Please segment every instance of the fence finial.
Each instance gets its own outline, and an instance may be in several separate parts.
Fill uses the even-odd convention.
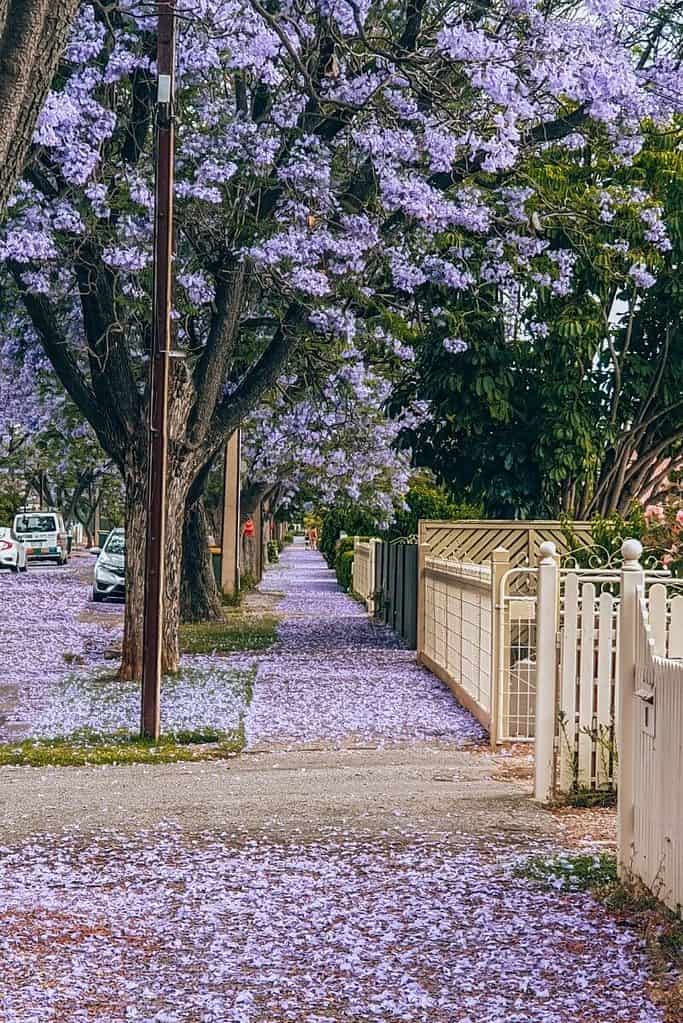
[[[546,541],[539,546],[539,557],[541,563],[555,562],[557,555],[557,551],[556,544],[552,541]]]
[[[621,552],[623,560],[623,570],[630,571],[639,570],[641,567],[639,561],[643,551],[643,545],[636,539],[626,539],[621,546]]]

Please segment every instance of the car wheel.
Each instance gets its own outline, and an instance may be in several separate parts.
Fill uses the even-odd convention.
[[[92,598],[93,602],[103,602],[104,598],[105,597],[96,590],[94,588],[93,591]]]
[[[16,574],[18,572],[19,568],[18,564],[14,564],[16,565],[10,566],[11,573],[12,572]]]
[[[26,562],[22,568],[19,570],[22,572],[27,572],[28,566],[28,562]]]

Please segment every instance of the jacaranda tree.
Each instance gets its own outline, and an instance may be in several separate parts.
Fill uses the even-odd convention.
[[[4,216],[7,204],[22,173],[39,113],[49,91],[67,40],[68,31],[78,8],[79,0],[4,0],[0,0],[0,217]]]
[[[668,31],[665,5],[637,7],[610,0],[586,3],[497,0],[487,4],[334,0],[262,3],[258,0],[189,0],[180,4],[178,130],[176,342],[187,358],[173,361],[164,668],[176,668],[181,525],[189,490],[237,424],[256,408],[294,351],[310,344],[312,359],[325,343],[389,344],[430,315],[428,283],[473,295],[501,271],[500,244],[526,254],[535,231],[509,182],[516,167],[547,146],[605,139],[627,161],[639,149],[643,119],[668,120],[678,104],[678,71],[657,49]],[[147,436],[147,357],[150,334],[151,129],[155,102],[153,18],[147,5],[121,0],[106,5],[83,3],[62,67],[40,118],[31,160],[0,244],[6,286],[23,302],[27,324],[125,480],[128,539],[128,589],[122,674],[140,675]]]

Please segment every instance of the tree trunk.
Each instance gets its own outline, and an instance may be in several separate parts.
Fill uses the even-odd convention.
[[[122,680],[140,680],[142,676],[143,629],[145,575],[147,489],[146,470],[139,465],[126,468],[126,600],[122,657],[120,676]],[[182,533],[187,493],[189,488],[186,474],[176,470],[169,470],[169,481],[167,489],[167,515],[164,554],[164,616],[162,624],[162,673],[169,674],[177,672],[179,664],[180,581],[181,577]]]
[[[66,42],[69,28],[78,8],[80,0],[0,0],[0,219],[4,216],[7,203],[24,168],[38,116],[50,87]]]
[[[190,494],[186,507],[183,534],[182,573],[180,592],[181,610],[181,618],[183,622],[220,621],[223,616],[221,597],[216,583],[208,544],[209,536],[209,525],[202,496],[193,502]]]

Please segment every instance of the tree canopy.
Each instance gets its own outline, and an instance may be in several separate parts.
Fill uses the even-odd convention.
[[[614,0],[576,4],[502,0],[484,5],[407,2],[261,3],[257,0],[189,0],[178,5],[180,29],[176,115],[178,143],[175,338],[186,359],[174,360],[168,502],[169,528],[164,667],[176,666],[180,539],[185,503],[229,433],[260,404],[294,352],[307,348],[311,360],[330,347],[355,343],[399,353],[405,339],[440,317],[433,289],[448,299],[447,323],[460,302],[476,310],[509,289],[520,271],[545,275],[554,287],[570,286],[572,252],[540,245],[526,190],[516,174],[536,154],[601,146],[627,166],[642,147],[642,123],[668,124],[680,98],[678,66],[670,57],[672,28],[665,5],[642,9]],[[62,65],[41,114],[28,166],[0,240],[3,285],[25,310],[21,328],[42,345],[62,383],[123,475],[127,492],[128,590],[123,675],[139,674],[147,435],[147,370],[150,339],[152,132],[155,112],[154,19],[147,8],[129,0],[103,4],[82,3]],[[455,331],[442,338],[451,351],[462,343]]]

